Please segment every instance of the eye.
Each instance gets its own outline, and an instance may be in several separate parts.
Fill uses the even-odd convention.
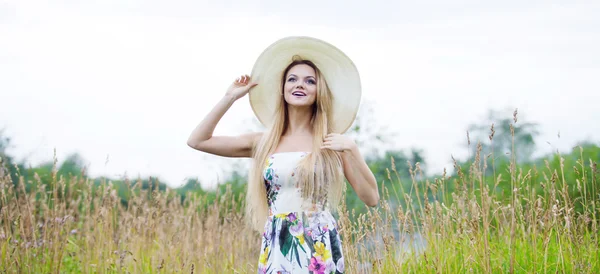
[[[309,79],[307,82],[312,85],[315,85],[316,83],[317,82],[313,79]]]
[[[296,80],[295,77],[290,77],[288,80],[288,82],[294,82]]]

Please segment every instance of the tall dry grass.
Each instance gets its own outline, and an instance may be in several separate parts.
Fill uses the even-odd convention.
[[[419,164],[411,166],[412,186],[405,190],[393,162],[388,178],[393,184],[381,184],[382,202],[362,215],[350,212],[341,203],[338,217],[345,255],[346,270],[350,273],[471,273],[600,273],[599,221],[600,209],[596,163],[582,158],[576,166],[563,166],[554,171],[549,165],[541,169],[521,170],[513,158],[509,166],[495,167],[509,170],[510,178],[484,173],[488,165],[493,165],[493,155],[483,155],[480,148],[469,170],[462,170],[456,164],[457,174],[451,177],[444,174],[432,180],[424,180]],[[208,205],[206,197],[189,195],[183,200],[171,191],[142,190],[139,182],[131,182],[129,189],[131,196],[127,205],[122,204],[110,182],[104,182],[100,188],[94,189],[91,182],[80,177],[58,178],[55,171],[50,185],[41,184],[41,180],[12,182],[5,170],[0,173],[1,222],[0,227],[0,271],[10,273],[105,273],[255,273],[259,254],[260,236],[245,226],[237,203],[238,199],[230,190],[218,194],[214,202]],[[510,184],[511,194],[508,200],[501,199],[493,189],[502,184]],[[563,175],[566,168],[575,169],[581,176],[575,184],[565,181]],[[575,185],[581,194],[580,198],[571,197],[568,187]],[[405,201],[404,206],[394,202],[391,196]],[[36,187],[34,191],[25,192],[28,184]],[[491,185],[485,180],[490,176],[495,179]],[[582,210],[574,210],[576,205],[581,205]],[[531,178],[544,178],[540,182]]]
[[[2,203],[0,235],[0,272],[50,273],[60,272],[67,273],[127,272],[134,273],[220,273],[243,272],[254,268],[259,254],[255,247],[260,246],[260,238],[243,225],[242,215],[232,209],[238,207],[231,191],[219,194],[214,203],[207,205],[205,197],[189,196],[183,201],[171,191],[143,190],[139,181],[130,184],[129,191],[132,196],[126,206],[122,204],[110,182],[105,182],[95,191],[91,182],[80,177],[57,178],[55,171],[52,185],[43,185],[39,179],[35,182],[20,181],[15,187],[8,176],[3,176],[0,182],[1,199]],[[36,190],[29,193],[24,192],[26,183],[37,184]]]

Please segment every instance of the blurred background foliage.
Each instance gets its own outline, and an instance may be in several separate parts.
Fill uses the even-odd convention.
[[[516,170],[534,170],[526,178],[534,183],[544,181],[544,176],[550,178],[554,176],[556,183],[567,188],[573,199],[592,199],[600,197],[580,197],[578,189],[583,184],[577,178],[589,181],[583,186],[594,187],[590,182],[599,182],[592,177],[597,175],[595,164],[600,161],[600,148],[597,143],[583,141],[575,145],[571,151],[551,153],[547,155],[534,156],[536,149],[536,138],[539,134],[538,125],[534,123],[525,123],[516,120],[516,113],[511,117],[503,117],[499,111],[491,111],[480,123],[469,125],[467,133],[467,143],[469,153],[466,159],[455,159],[454,169],[440,174],[429,174],[423,150],[415,147],[408,150],[386,149],[394,144],[394,135],[383,128],[377,128],[371,119],[374,110],[370,104],[360,110],[361,111],[347,134],[355,140],[380,185],[397,191],[385,197],[391,204],[406,207],[407,200],[416,203],[418,197],[414,197],[414,187],[432,188],[431,194],[427,198],[431,200],[441,200],[444,192],[449,200],[453,191],[458,191],[461,186],[454,183],[461,172],[465,175],[475,162],[479,162],[482,178],[500,199],[510,199],[512,182],[509,169],[495,169],[495,167],[508,167],[513,156],[517,163]],[[232,168],[230,174],[214,189],[205,189],[197,178],[190,178],[181,186],[173,188],[168,186],[158,178],[140,178],[133,180],[126,178],[89,177],[86,172],[85,161],[82,155],[72,154],[59,163],[52,160],[35,166],[28,166],[25,159],[18,161],[6,151],[11,145],[11,138],[0,131],[0,155],[3,167],[0,172],[9,172],[15,187],[20,179],[25,182],[25,191],[29,192],[41,187],[51,190],[56,181],[61,179],[70,180],[74,178],[90,182],[89,187],[94,191],[104,184],[112,184],[116,190],[123,206],[127,206],[133,192],[148,189],[155,191],[168,191],[173,198],[178,198],[183,202],[188,195],[196,195],[204,198],[205,206],[209,205],[230,187],[239,202],[243,202],[248,172],[243,168]],[[348,209],[357,213],[364,213],[368,209],[351,190],[351,186],[347,184],[346,204]],[[443,179],[443,192],[430,186]],[[585,167],[595,170],[590,174],[581,174]],[[561,168],[560,156],[564,158],[564,166],[581,168]],[[540,193],[543,185],[534,184]],[[560,174],[551,174],[555,170],[563,171]],[[479,188],[478,184],[473,183],[470,187]],[[413,199],[405,199],[407,194]],[[476,161],[476,157],[480,157],[481,161]],[[477,178],[470,178],[474,183]]]

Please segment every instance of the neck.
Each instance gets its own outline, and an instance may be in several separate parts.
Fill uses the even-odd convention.
[[[288,125],[284,135],[302,135],[311,134],[312,132],[311,120],[312,116],[312,106],[306,107],[296,107],[288,104]]]

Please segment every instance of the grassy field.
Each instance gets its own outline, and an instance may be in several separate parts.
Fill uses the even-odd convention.
[[[600,209],[596,163],[582,158],[573,166],[565,166],[562,161],[559,170],[549,166],[522,170],[514,161],[493,170],[507,170],[510,178],[484,173],[492,158],[479,152],[468,170],[460,170],[453,176],[442,175],[434,179],[419,180],[421,171],[418,164],[411,168],[412,182],[410,189],[403,189],[393,163],[388,178],[392,183],[382,184],[380,188],[382,199],[379,206],[361,215],[348,211],[344,204],[340,205],[338,216],[347,273],[600,273],[599,219]],[[220,193],[214,202],[208,203],[206,197],[189,195],[182,199],[171,191],[141,190],[139,182],[131,182],[129,189],[132,198],[124,205],[109,182],[104,182],[100,188],[93,188],[90,182],[80,177],[62,178],[54,177],[51,184],[24,181],[12,182],[6,171],[0,171],[1,210],[0,215],[0,272],[8,273],[256,273],[259,254],[260,235],[245,227],[238,200],[231,191]],[[565,169],[574,169],[580,177],[574,182],[567,182],[563,176]],[[499,185],[512,190],[509,199],[496,193]],[[25,192],[27,184],[35,186],[33,191]]]

